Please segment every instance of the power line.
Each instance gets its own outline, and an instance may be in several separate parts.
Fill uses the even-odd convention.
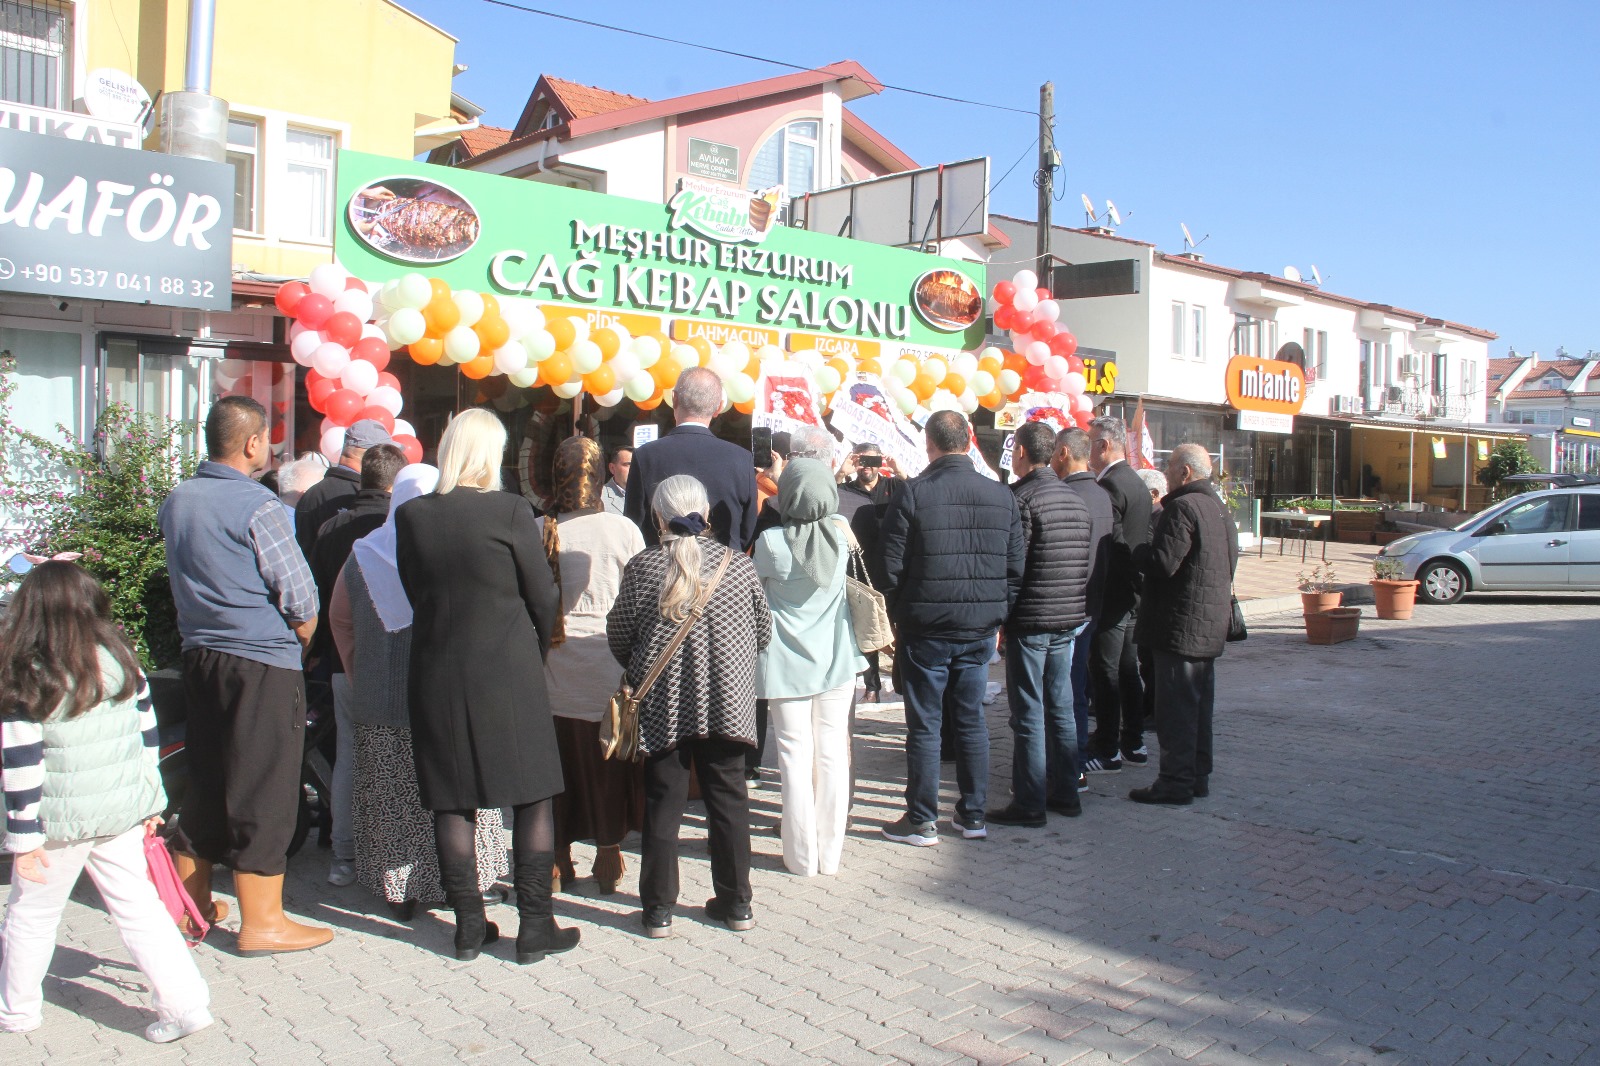
[[[508,0],[481,0],[486,4],[583,26],[615,32],[650,40],[767,64],[804,72],[823,72],[821,68],[799,64],[686,40],[677,39],[513,3]],[[1037,117],[1037,112],[1001,105],[951,96],[903,86],[883,84],[883,89],[954,103]]]
[[[998,181],[992,183],[989,189],[989,196],[986,200],[992,196],[1036,146],[1039,140],[1037,135],[1001,177]],[[963,231],[983,202],[977,203],[967,217],[962,222],[959,228]]]

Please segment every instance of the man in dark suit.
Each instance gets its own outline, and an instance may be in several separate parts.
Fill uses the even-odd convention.
[[[1077,493],[1087,508],[1090,518],[1091,569],[1086,595],[1087,629],[1074,645],[1072,668],[1075,722],[1077,731],[1077,763],[1080,768],[1088,758],[1088,716],[1091,699],[1089,664],[1092,640],[1099,614],[1109,555],[1109,540],[1114,520],[1111,498],[1088,469],[1091,444],[1088,433],[1075,426],[1059,432],[1051,466],[1066,487]],[[1080,791],[1087,791],[1086,777],[1080,773],[1078,785]]]
[[[660,541],[652,509],[653,494],[663,479],[685,473],[698,479],[706,489],[712,513],[705,516],[718,541],[737,551],[746,551],[754,539],[756,516],[756,487],[752,453],[712,435],[708,423],[722,410],[723,392],[719,377],[707,368],[691,368],[680,374],[674,389],[675,429],[664,437],[641,446],[634,454],[627,482],[625,515],[639,526],[647,545],[656,546]]]
[[[1119,772],[1124,761],[1141,766],[1149,760],[1143,741],[1143,696],[1133,636],[1143,571],[1149,547],[1151,504],[1149,492],[1141,478],[1127,463],[1126,426],[1120,418],[1102,416],[1090,422],[1090,468],[1111,499],[1113,515],[1106,571],[1090,661],[1090,670],[1096,721],[1084,769],[1088,774]]]

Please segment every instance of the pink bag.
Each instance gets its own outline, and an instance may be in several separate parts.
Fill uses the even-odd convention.
[[[209,930],[210,926],[180,880],[165,841],[152,829],[146,835],[144,845],[149,877],[166,909],[180,929],[191,947],[196,947]],[[198,931],[196,936],[189,937],[190,930]],[[186,927],[184,919],[187,915],[189,921]]]

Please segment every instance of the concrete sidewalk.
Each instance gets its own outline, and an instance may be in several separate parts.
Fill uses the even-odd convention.
[[[1303,542],[1292,540],[1281,543],[1275,538],[1270,538],[1265,543],[1241,551],[1234,586],[1245,616],[1251,618],[1301,609],[1298,587],[1299,575],[1323,563],[1321,542],[1309,542],[1303,562],[1300,554]],[[1380,549],[1375,546],[1331,542],[1326,545],[1327,564],[1333,566],[1345,594],[1345,604],[1371,603],[1372,564]]]

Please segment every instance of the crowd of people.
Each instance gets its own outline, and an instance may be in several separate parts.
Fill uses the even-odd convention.
[[[539,505],[501,489],[507,431],[491,411],[470,409],[449,422],[432,465],[408,464],[378,422],[356,422],[335,466],[300,460],[278,469],[276,494],[259,479],[271,459],[265,411],[248,397],[219,399],[206,420],[207,461],[165,501],[160,517],[183,646],[190,786],[170,842],[179,876],[205,925],[229,913],[211,887],[216,864],[232,870],[242,956],[314,949],[335,935],[285,914],[282,881],[298,809],[308,675],[331,684],[337,731],[329,883],[363,887],[403,922],[428,905],[455,912],[454,957],[469,961],[500,936],[487,911],[509,877],[518,917],[514,958],[525,965],[578,946],[581,932],[555,921],[551,896],[578,878],[571,845],[594,842],[593,880],[608,895],[623,883],[625,837],[639,832],[639,931],[668,937],[679,896],[679,835],[692,792],[704,799],[713,891],[704,915],[736,931],[753,927],[748,789],[771,731],[780,781],[783,865],[798,876],[838,873],[854,787],[852,736],[857,698],[876,703],[891,684],[905,705],[905,812],[880,830],[889,842],[938,845],[940,763],[953,758],[959,797],[949,823],[964,839],[1082,814],[1086,777],[1148,762],[1145,732],[1153,717],[1161,757],[1155,782],[1128,794],[1142,804],[1187,804],[1209,793],[1214,665],[1228,632],[1236,538],[1200,446],[1174,448],[1159,486],[1129,466],[1123,423],[1097,417],[1087,431],[1027,423],[1016,432],[1009,485],[979,474],[968,455],[970,428],[958,412],[935,412],[924,426],[929,466],[912,478],[870,445],[843,446],[819,426],[776,441],[770,462],[710,432],[726,401],[715,373],[690,368],[676,382],[673,430],[656,441],[607,453],[583,435],[564,440],[553,454],[553,496]],[[142,872],[143,851],[164,807],[148,693],[102,589],[76,564],[60,559],[29,572],[0,628],[7,845],[17,863],[0,949],[0,1029],[24,1031],[40,1024],[41,985],[68,890],[87,867],[155,996],[154,1040],[172,1040],[210,1024],[208,996],[183,942],[205,935],[202,922],[175,925]],[[988,676],[1003,655],[1013,743],[1009,802],[989,809]],[[896,634],[892,648],[861,648],[851,610],[852,573],[884,594]],[[638,762],[604,757],[619,678],[637,702]]]

